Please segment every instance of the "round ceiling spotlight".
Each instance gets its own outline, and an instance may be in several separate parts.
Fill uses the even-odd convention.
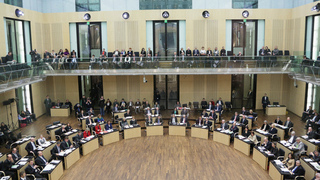
[[[18,17],[24,16],[24,14],[21,10],[17,9],[15,11],[15,15]]]
[[[242,13],[242,15],[244,18],[248,18],[249,16],[249,12],[246,10],[245,9]]]
[[[208,18],[210,15],[210,13],[206,10],[207,11],[203,11],[202,15],[204,18]]]
[[[124,12],[122,15],[123,18],[125,19],[129,19],[130,15],[128,12]]]
[[[89,20],[91,19],[91,15],[88,13],[86,13],[83,18],[83,19],[88,21]]]
[[[169,12],[168,11],[164,11],[162,14],[163,19],[164,18],[168,18],[169,16]]]

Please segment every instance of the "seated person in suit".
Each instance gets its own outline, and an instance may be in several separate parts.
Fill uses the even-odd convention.
[[[308,130],[306,135],[308,136],[308,139],[313,139],[315,137],[315,133],[312,129],[312,127],[308,127]]]
[[[273,135],[273,134],[277,134],[277,129],[275,128],[275,124],[272,124],[270,130],[269,128],[269,133]]]
[[[187,124],[187,127],[188,125],[189,127],[188,122],[186,115],[182,115],[181,120],[180,118],[180,123]]]
[[[209,121],[208,118],[205,118],[204,123],[203,121],[203,126],[207,126],[207,127],[209,130],[212,125],[212,122]]]
[[[154,114],[155,116],[159,116],[161,114],[159,108],[157,106],[155,110],[154,109]]]
[[[40,174],[40,170],[38,169],[38,165],[35,165],[33,159],[31,159],[28,161],[28,165],[25,169],[25,173],[29,174],[33,174],[36,178],[43,178],[42,174],[41,176]]]
[[[203,125],[203,121],[201,116],[197,118],[199,119],[196,120],[196,125],[202,126]]]
[[[216,104],[216,105],[215,109],[214,109],[217,114],[218,112],[221,117],[222,106],[221,108],[220,104]]]
[[[295,168],[294,166],[291,170],[290,168],[290,174],[292,175],[288,176],[289,179],[293,179],[297,176],[303,176],[305,175],[305,171],[303,167],[302,168],[301,163],[298,159],[296,162]]]
[[[55,105],[55,106],[60,107],[64,104],[63,103],[59,101],[61,100],[58,99],[56,104]]]
[[[225,122],[224,118],[221,122],[221,128],[222,130],[226,130],[229,129],[229,125],[226,123]]]
[[[279,116],[278,115],[274,122],[275,123],[281,125],[283,125],[283,122],[281,121]]]
[[[184,107],[181,112],[181,115],[186,115],[187,117],[188,111],[186,108],[187,107]]]
[[[311,106],[309,106],[309,108],[305,111],[303,112],[301,120],[304,121],[305,121],[309,118],[310,120],[310,118],[313,114],[314,111],[313,111]]]
[[[21,159],[21,155],[18,153],[16,148],[13,148],[11,154],[14,161],[16,162]]]
[[[176,109],[175,107],[172,113],[173,114],[177,115],[178,113],[177,107]]]
[[[181,106],[180,102],[178,101],[177,100],[175,107],[176,108],[180,108]]]
[[[221,109],[224,104],[221,97],[219,97],[219,98],[216,102],[217,105],[218,103],[221,107]]]
[[[203,113],[202,111],[201,115],[204,119],[205,117],[209,117],[206,111],[207,110],[203,110]]]
[[[175,117],[175,114],[172,114],[170,120],[171,124],[175,124],[174,125],[178,123],[177,117]]]
[[[98,114],[97,119],[96,118],[97,123],[104,123],[104,120],[102,116],[100,115],[102,114]]]
[[[231,121],[238,122],[239,121],[239,117],[238,112],[234,112],[236,113],[232,116]]]
[[[272,146],[270,141],[269,141],[267,137],[265,137],[263,143],[262,141],[261,146],[265,147],[268,151],[270,151]]]
[[[239,123],[243,126],[247,126],[248,124],[248,119],[247,121],[246,116],[242,116],[242,117]]]
[[[135,111],[137,114],[137,111],[140,112],[141,103],[139,99],[138,98],[135,104]],[[138,107],[138,108],[137,109],[137,107]]]
[[[161,116],[157,116],[156,121],[155,119],[155,123],[162,124],[162,117]]]
[[[295,160],[292,154],[293,153],[289,153],[287,159],[283,160],[282,162],[288,169],[292,169],[293,168],[295,164]]]
[[[138,124],[137,123],[137,119],[136,121],[135,116],[132,116],[132,119],[130,121],[130,125]]]
[[[61,136],[61,139],[64,139],[64,135],[63,134],[67,132],[66,130],[66,126],[64,125],[62,125],[60,129],[58,131],[57,135]]]
[[[105,126],[105,130],[112,130],[113,128],[111,122],[112,121],[108,121],[106,125]]]
[[[233,122],[232,126],[230,127],[230,131],[234,132],[233,133],[232,135],[234,135],[235,132],[236,134],[239,130],[236,124],[236,122]]]
[[[115,104],[114,109],[113,107],[113,112],[119,112],[119,109],[118,104]]]
[[[272,145],[270,152],[270,154],[274,154],[275,158],[279,157],[278,156],[278,148],[276,146],[276,142],[271,143]]]
[[[253,119],[254,117],[254,113],[252,109],[250,109],[248,113],[247,111],[247,118]]]
[[[30,140],[30,142],[26,145],[25,149],[28,153],[28,156],[36,156],[36,148],[37,148],[35,143],[35,139],[33,136]]]
[[[126,110],[126,103],[122,97],[122,99],[120,103],[120,109],[124,110],[125,108]]]
[[[147,115],[149,116],[146,116],[146,124],[147,126],[153,124],[152,116],[151,115]]]
[[[264,124],[262,125],[260,129],[264,131],[268,131],[270,127],[267,123],[267,120],[264,120]]]
[[[84,136],[82,132],[83,131],[78,131],[77,135],[75,136],[74,137],[74,142],[78,144],[79,144],[80,140],[84,138]]]
[[[320,115],[316,112],[315,113],[315,114],[312,118],[307,120],[306,123],[307,121],[306,126],[306,128],[310,127],[311,125],[311,127],[315,125],[315,124],[319,124]]]
[[[120,124],[122,128],[123,131],[124,127],[128,125],[127,121],[124,117],[121,122],[120,123]]]
[[[152,114],[152,110],[151,112],[150,107],[147,107],[145,114],[146,115],[151,115]]]
[[[91,107],[90,110],[87,112],[88,116],[92,116],[93,117],[95,115],[93,109]]]
[[[71,142],[68,138],[69,137],[65,137],[63,142],[61,144],[61,149],[64,150],[68,149],[73,148],[73,146]]]
[[[23,171],[22,170],[19,174],[20,178],[20,180],[27,180],[26,175],[27,174]]]
[[[296,139],[296,141],[291,147],[298,150],[298,152],[297,150],[294,154],[294,158],[297,159],[298,159],[300,154],[304,151],[305,151],[304,144],[299,137]]]
[[[85,113],[84,114],[84,110],[80,110],[82,111],[78,114],[78,118],[82,119],[86,116],[88,115]]]
[[[86,120],[86,125],[88,125],[88,127],[93,126],[93,122],[94,123],[90,115]]]
[[[158,108],[156,107],[160,108],[160,106],[157,101],[156,103],[155,101],[154,108]]]
[[[251,133],[248,137],[248,139],[256,145],[259,143],[255,134],[254,131],[251,131]]]
[[[42,170],[48,163],[48,162],[45,158],[44,156],[43,158],[43,154],[42,151],[38,151],[38,156],[35,160],[35,164],[39,166],[39,168],[40,166]]]
[[[86,129],[83,133],[83,138],[87,138],[87,137],[91,136],[90,130],[91,129],[87,128]]]
[[[320,173],[316,173],[315,177],[311,180],[320,180]],[[319,56],[318,58],[320,59]]]
[[[289,136],[288,135],[289,129],[293,127],[293,123],[291,121],[290,117],[287,117],[287,120],[284,124],[284,126],[288,128],[288,129],[285,130],[285,137]]]
[[[201,105],[202,109],[207,109],[207,102],[204,97],[201,102]]]
[[[101,132],[102,132],[100,124],[97,123],[95,127],[95,131],[97,135]]]
[[[297,136],[295,136],[295,131],[293,131],[292,130],[291,135],[288,141],[287,142],[291,144],[295,143],[296,141]]]
[[[214,122],[216,122],[217,116],[214,109],[210,111],[209,115],[209,119],[214,120]]]
[[[124,117],[127,117],[132,116],[132,115],[129,109],[128,109],[124,115]]]
[[[248,113],[245,108],[246,107],[242,107],[241,114],[240,115],[242,116],[246,116]]]
[[[213,110],[214,108],[214,107],[211,102],[212,101],[209,101],[208,106],[208,108],[206,109]]]
[[[310,152],[309,154],[309,158],[312,158],[315,162],[319,162],[320,160],[320,156],[318,151],[317,150],[313,152]]]
[[[58,141],[54,147],[52,148],[50,152],[51,152],[51,159],[55,160],[58,156],[58,154],[62,151],[61,146],[61,142]]]
[[[247,138],[249,137],[251,133],[249,132],[251,131],[249,131],[247,126],[245,126],[244,131],[243,129],[242,136],[243,136]]]
[[[145,107],[149,107],[150,108],[151,107],[148,101],[146,101],[145,106]]]
[[[65,128],[67,132],[72,131],[72,128],[69,122]]]
[[[3,172],[7,175],[5,176],[10,176],[13,178],[11,179],[16,179],[16,177],[15,173],[10,170],[11,168],[15,163],[13,159],[11,154],[7,154],[7,159],[3,162],[2,167],[2,169],[0,170],[5,171]]]

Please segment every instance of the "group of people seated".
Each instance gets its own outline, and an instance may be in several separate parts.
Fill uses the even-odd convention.
[[[20,124],[22,123],[26,124],[30,124],[32,122],[37,120],[36,117],[36,115],[30,112],[28,108],[27,107],[25,111],[22,110],[20,114],[18,114],[18,119]]]

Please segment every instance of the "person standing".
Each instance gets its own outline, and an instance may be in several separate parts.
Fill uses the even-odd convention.
[[[264,114],[266,114],[266,109],[267,105],[271,104],[270,103],[269,99],[266,93],[265,94],[262,98],[262,103]]]
[[[100,113],[103,117],[104,115],[104,110],[105,104],[105,100],[103,96],[102,95],[99,101]]]
[[[50,100],[49,95],[47,95],[45,100],[44,101],[45,106],[46,110],[46,114],[47,116],[51,116],[50,110],[52,103],[51,98]]]

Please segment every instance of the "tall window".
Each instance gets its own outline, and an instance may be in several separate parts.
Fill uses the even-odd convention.
[[[258,8],[258,0],[232,0],[232,8],[235,9],[254,9]]]
[[[164,0],[160,1],[150,0],[139,0],[139,8],[140,10],[157,9],[192,9],[192,0]]]
[[[77,12],[88,11],[100,11],[100,0],[76,0],[76,10]]]
[[[316,106],[316,104],[315,100],[316,102],[317,86],[310,83],[308,83],[307,88],[306,104],[306,108],[307,110],[309,106],[311,106],[313,110]]]
[[[23,6],[22,1],[23,0],[4,0],[4,3],[16,6],[21,7]]]

